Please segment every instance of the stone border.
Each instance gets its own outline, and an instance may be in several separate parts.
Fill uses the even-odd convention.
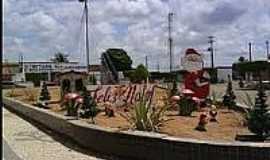
[[[105,128],[77,120],[70,120],[66,117],[50,111],[32,106],[11,98],[3,97],[3,102],[5,107],[23,115],[61,134],[63,134],[69,137],[82,146],[98,152],[115,155],[127,159],[171,160],[200,160],[205,159],[209,160],[213,159],[223,160],[227,159],[232,160],[241,160],[239,159],[248,160],[270,160],[270,143],[260,143],[238,142],[230,142],[226,143],[220,142],[205,141],[192,139],[171,137],[167,135],[140,131],[118,131],[117,129]]]

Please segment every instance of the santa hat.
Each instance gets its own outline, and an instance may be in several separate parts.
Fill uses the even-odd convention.
[[[200,55],[196,50],[192,48],[189,48],[187,49],[185,54],[187,55],[192,54],[196,54],[200,56]]]

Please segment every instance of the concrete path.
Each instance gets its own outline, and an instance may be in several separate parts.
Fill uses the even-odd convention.
[[[72,142],[58,134],[58,135],[49,130],[42,128],[36,124],[31,122],[31,123],[23,119],[3,108],[3,141],[4,159],[7,160],[61,160],[101,160],[101,158],[96,158],[96,156],[104,158],[104,155],[100,155],[92,153],[86,150],[79,147],[73,142]],[[111,157],[107,156],[106,159],[116,159]]]

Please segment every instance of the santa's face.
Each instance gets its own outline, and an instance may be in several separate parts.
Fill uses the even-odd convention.
[[[183,57],[182,61],[182,65],[185,71],[186,69],[189,72],[195,72],[201,70],[202,68],[203,61],[201,56],[197,54],[187,54],[189,55],[185,55],[185,57]]]

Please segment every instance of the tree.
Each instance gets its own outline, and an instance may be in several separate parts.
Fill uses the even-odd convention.
[[[256,134],[261,137],[263,137],[270,136],[270,113],[268,109],[266,108],[268,107],[266,103],[267,97],[264,91],[261,80],[260,81],[260,86],[259,84],[257,95],[255,101],[255,105],[251,110],[248,115],[248,129],[252,132]]]
[[[55,52],[54,58],[50,59],[54,62],[59,63],[65,63],[69,62],[68,57],[69,55],[59,52],[57,52],[56,54]]]
[[[104,53],[101,54],[107,54],[109,57],[113,65],[117,71],[124,71],[129,70],[133,67],[131,67],[132,63],[132,61],[130,57],[125,50],[116,48],[109,48],[111,49],[107,49]]]
[[[141,65],[138,65],[132,76],[133,79],[131,81],[139,83],[144,80],[145,81],[146,81],[149,75],[149,73],[147,69],[144,65],[140,64]]]
[[[228,83],[225,95],[223,97],[223,104],[229,108],[233,108],[236,104],[235,100],[236,98],[235,94],[234,93],[232,88],[232,84],[231,79],[229,74],[228,76]]]

